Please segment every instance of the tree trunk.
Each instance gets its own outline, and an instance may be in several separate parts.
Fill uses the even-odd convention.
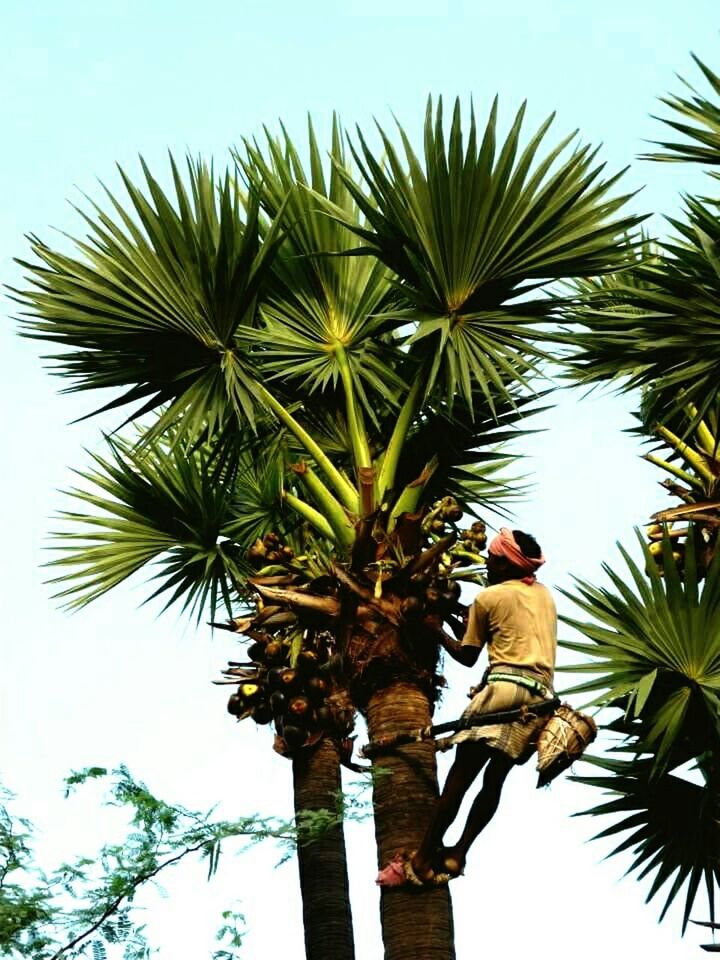
[[[307,844],[298,843],[298,859],[302,900],[306,955],[307,960],[354,960],[354,949],[352,919],[349,895],[345,843],[342,825],[338,825]],[[296,814],[300,811],[336,810],[341,784],[338,746],[332,739],[325,737],[316,747],[301,751],[293,758],[294,801]]]
[[[437,772],[434,746],[430,741],[401,747],[380,755],[373,766],[390,772],[376,777],[373,794],[379,866],[384,866],[399,850],[414,851],[418,847],[432,815],[438,796]],[[386,960],[455,960],[451,898],[447,887],[417,889],[404,887],[383,889],[381,893],[381,918]],[[431,721],[428,698],[416,684],[404,681],[395,683],[373,694],[368,701],[367,720],[370,740],[427,726]]]

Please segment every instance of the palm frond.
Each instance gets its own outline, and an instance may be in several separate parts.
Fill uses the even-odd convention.
[[[647,759],[634,760],[606,759],[594,762],[608,772],[603,776],[573,776],[576,782],[601,789],[612,798],[578,814],[584,816],[615,816],[617,821],[596,835],[595,840],[628,833],[608,856],[632,850],[633,861],[627,873],[637,872],[638,881],[654,874],[647,898],[649,903],[667,883],[660,920],[678,896],[684,893],[682,929],[684,933],[701,885],[706,886],[711,916],[714,920],[714,896],[720,882],[720,841],[718,795],[710,783],[698,784],[666,773],[658,779],[652,775],[652,763]]]
[[[214,471],[212,451],[205,446],[189,446],[173,437],[144,444],[140,450],[130,440],[107,438],[108,455],[93,454],[91,468],[76,471],[81,483],[67,492],[82,509],[64,510],[58,515],[63,527],[52,535],[59,555],[48,566],[61,572],[50,581],[59,589],[56,595],[69,609],[81,608],[151,564],[157,567],[148,599],[164,597],[166,607],[176,602],[200,618],[208,608],[212,618],[220,604],[229,611],[242,591],[249,568],[244,555],[254,540],[271,529],[282,529],[281,469],[277,456],[264,457],[256,450],[244,454],[235,468],[223,476]]]
[[[709,99],[681,77],[680,79],[688,92],[685,96],[675,95],[661,98],[661,102],[673,111],[674,118],[657,118],[683,137],[683,141],[656,141],[656,145],[661,147],[662,151],[643,155],[644,159],[675,162],[686,161],[716,166],[720,165],[720,77],[696,56],[691,54],[694,61],[701,71],[716,99]]]
[[[472,112],[466,140],[463,135],[460,104],[456,102],[446,146],[441,100],[435,110],[429,101],[425,122],[424,163],[417,157],[404,130],[398,125],[403,157],[383,129],[379,128],[386,164],[376,159],[361,130],[352,153],[371,193],[368,197],[340,166],[339,172],[368,223],[360,226],[336,209],[335,215],[364,242],[355,254],[373,254],[396,274],[406,309],[393,312],[396,321],[415,323],[414,341],[428,363],[428,388],[441,381],[449,399],[459,392],[469,403],[474,385],[479,386],[489,403],[506,392],[506,382],[524,381],[547,355],[540,345],[549,334],[539,326],[553,314],[553,302],[537,292],[540,287],[563,278],[597,275],[618,267],[624,254],[625,236],[640,219],[616,216],[628,197],[609,197],[618,177],[601,180],[602,166],[589,146],[565,152],[573,137],[568,137],[541,158],[539,150],[553,118],[549,118],[521,150],[520,140],[525,108],[521,108],[504,143],[497,149],[497,102],[493,107],[480,142]]]
[[[181,422],[184,435],[194,437],[220,429],[228,420],[253,421],[255,403],[253,370],[236,337],[238,327],[255,324],[257,300],[281,237],[275,224],[260,238],[258,200],[251,196],[246,205],[229,173],[218,178],[208,165],[188,159],[186,181],[171,157],[174,197],[166,194],[143,161],[144,188],[134,184],[124,171],[120,172],[130,202],[125,206],[107,190],[110,213],[92,202],[90,212],[82,214],[88,228],[88,239],[75,241],[73,255],[56,251],[36,237],[29,238],[36,262],[19,262],[28,272],[29,287],[14,292],[24,309],[22,321],[24,336],[61,346],[63,351],[50,357],[53,371],[70,380],[69,391],[108,388],[125,391],[99,409],[104,411],[139,403],[128,419],[165,407],[148,439]]]
[[[720,201],[686,198],[684,220],[670,220],[677,232],[677,239],[659,245],[655,256],[627,269],[612,286],[585,292],[565,311],[565,320],[588,328],[567,338],[576,347],[571,362],[581,383],[615,382],[623,392],[648,386],[647,411],[660,422],[675,414],[682,404],[693,403],[701,416],[720,399],[720,280]]]
[[[602,566],[611,583],[611,588],[599,587],[578,579],[575,592],[561,591],[592,620],[563,616],[562,621],[580,631],[584,641],[562,641],[563,646],[589,659],[563,669],[584,674],[590,678],[567,691],[595,694],[593,703],[620,707],[639,722],[627,733],[635,738],[638,751],[653,753],[653,770],[657,774],[707,750],[720,751],[720,556],[709,567],[703,586],[699,585],[693,537],[687,537],[685,568],[682,574],[672,559],[672,546],[667,538],[664,544],[664,576],[660,572],[639,531],[638,536],[647,564],[644,572],[621,547],[628,572],[617,572],[606,564]]]
[[[509,453],[507,446],[532,432],[524,421],[548,408],[535,406],[535,401],[545,396],[522,396],[514,392],[510,400],[499,398],[495,400],[493,412],[477,389],[471,407],[460,398],[450,407],[440,394],[430,397],[412,426],[403,450],[396,481],[397,489],[401,490],[418,477],[425,466],[432,460],[435,468],[424,490],[423,500],[430,503],[443,496],[452,496],[467,509],[473,511],[489,511],[507,516],[505,505],[523,498],[528,490],[521,478],[513,476],[507,469],[516,465],[520,457]]]
[[[387,306],[392,289],[388,269],[374,258],[336,256],[353,243],[353,233],[344,225],[326,215],[318,201],[318,196],[342,210],[349,220],[359,224],[359,210],[339,170],[347,177],[353,177],[344,153],[342,129],[336,116],[333,121],[331,156],[333,162],[326,169],[311,121],[308,125],[309,174],[285,129],[279,139],[266,130],[265,147],[246,141],[244,156],[236,152],[236,162],[270,218],[277,218],[284,206],[283,219],[288,233],[273,266],[273,288],[260,307],[263,320],[261,359],[267,374],[292,383],[295,390],[308,394],[334,387],[342,375],[337,347],[341,345],[348,359],[354,388],[369,413],[379,403],[392,403],[403,382],[395,370],[402,358],[388,336],[384,336],[382,313]]]

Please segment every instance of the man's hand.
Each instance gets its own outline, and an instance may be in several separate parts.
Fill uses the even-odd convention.
[[[442,628],[442,623],[439,617],[425,617],[425,623],[436,635],[440,643],[452,658],[463,665],[469,667],[473,666],[477,662],[480,652],[480,648],[475,646],[465,645],[449,636]]]

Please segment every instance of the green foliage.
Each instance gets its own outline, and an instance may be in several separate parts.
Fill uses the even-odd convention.
[[[611,284],[596,283],[579,291],[580,296],[565,312],[566,320],[586,326],[588,331],[567,337],[576,347],[572,362],[576,374],[582,383],[617,382],[624,392],[640,387],[650,388],[646,404],[654,419],[664,421],[673,416],[686,402],[693,402],[701,416],[720,401],[720,392],[720,269],[720,200],[686,196],[683,218],[668,218],[677,235],[669,241],[658,242],[652,254],[634,262],[628,260],[626,267]],[[693,97],[675,96],[661,100],[679,119],[663,119],[664,123],[687,138],[688,142],[660,142],[665,151],[646,155],[646,159],[699,162],[717,167],[720,160],[720,78],[699,60],[694,58],[717,98],[711,101],[686,84]]]
[[[335,212],[365,243],[356,253],[371,253],[388,266],[399,279],[398,295],[405,308],[392,311],[395,318],[417,324],[410,341],[427,364],[427,389],[440,382],[450,403],[457,392],[471,405],[474,383],[492,406],[496,395],[507,397],[507,384],[524,379],[547,354],[538,344],[549,336],[539,325],[553,315],[554,302],[537,293],[538,287],[563,278],[594,275],[618,268],[624,255],[624,236],[639,219],[614,217],[629,197],[608,197],[618,177],[600,181],[602,167],[589,147],[578,148],[560,160],[574,135],[566,138],[540,160],[539,149],[553,119],[549,117],[521,152],[520,139],[525,110],[522,106],[505,141],[497,150],[497,101],[479,143],[473,112],[465,140],[463,136],[460,103],[456,101],[447,145],[445,139],[442,100],[435,111],[429,100],[425,122],[424,163],[417,157],[403,128],[398,124],[404,155],[404,162],[387,133],[379,129],[386,163],[377,160],[362,133],[358,131],[359,147],[352,152],[371,193],[368,197],[344,171],[340,172],[369,226],[358,226],[339,211]]]
[[[675,162],[686,161],[695,162],[715,166],[720,165],[720,77],[712,71],[709,67],[693,54],[692,58],[703,74],[716,98],[712,100],[702,94],[686,81],[681,78],[683,84],[690,93],[692,97],[675,95],[661,98],[661,102],[672,110],[674,115],[680,119],[664,118],[663,122],[685,138],[682,142],[672,141],[660,141],[657,145],[663,148],[662,152],[647,154],[646,159]]]
[[[639,752],[653,754],[656,775],[708,750],[720,753],[720,557],[716,557],[701,588],[698,582],[692,536],[688,538],[683,574],[672,560],[672,545],[666,538],[663,576],[638,531],[646,562],[645,572],[620,547],[630,578],[604,563],[603,568],[614,589],[597,587],[585,581],[577,581],[577,591],[564,594],[593,619],[587,622],[564,616],[563,621],[581,632],[587,641],[563,641],[563,647],[590,657],[588,661],[567,666],[564,670],[589,674],[592,678],[568,691],[597,693],[593,704],[622,706],[626,713],[639,720],[632,732]]]
[[[236,154],[236,161],[272,222],[280,215],[287,234],[273,263],[273,286],[261,307],[262,325],[252,333],[265,371],[283,382],[290,382],[295,393],[308,394],[335,388],[342,376],[342,354],[347,357],[353,387],[366,411],[372,416],[375,405],[391,403],[404,384],[396,370],[402,358],[394,347],[392,334],[383,335],[389,323],[381,316],[392,290],[389,270],[374,258],[336,256],[353,243],[351,230],[322,211],[318,196],[340,208],[349,219],[359,224],[359,211],[341,174],[353,177],[345,157],[339,121],[334,117],[330,155],[333,162],[327,174],[311,121],[308,126],[309,175],[285,130],[281,140],[267,132],[265,150],[256,143],[245,142],[245,155]]]
[[[715,891],[720,885],[720,832],[718,828],[718,794],[710,782],[698,784],[667,773],[658,778],[654,774],[651,760],[593,759],[592,763],[608,771],[606,776],[575,776],[574,781],[601,789],[613,798],[578,815],[604,816],[611,815],[617,818],[613,824],[596,835],[595,840],[630,831],[611,852],[609,856],[632,850],[633,859],[627,873],[637,872],[639,881],[654,874],[647,898],[649,903],[672,877],[672,884],[665,890],[661,921],[678,894],[686,887],[682,927],[684,933],[700,887],[704,883],[713,916]]]
[[[251,816],[232,821],[215,819],[212,812],[202,814],[166,802],[156,797],[123,767],[110,773],[103,768],[93,767],[70,774],[65,783],[68,794],[88,781],[110,777],[108,804],[126,810],[129,816],[128,833],[121,843],[106,843],[94,858],[80,857],[46,874],[34,863],[31,824],[9,813],[7,791],[0,798],[0,954],[10,958],[40,960],[80,957],[104,960],[108,946],[122,945],[124,960],[145,960],[155,953],[147,942],[143,926],[135,920],[141,891],[170,868],[186,859],[201,858],[208,863],[208,879],[216,872],[221,850],[234,841],[243,841],[240,850],[267,838],[290,844],[297,835],[295,826],[276,819]],[[235,960],[242,942],[243,917],[234,911],[226,911],[217,938],[220,947],[212,953],[213,960]]]
[[[671,540],[663,541],[663,576],[638,531],[646,562],[644,573],[621,547],[628,573],[619,573],[604,565],[612,590],[577,580],[576,593],[565,593],[591,620],[563,617],[564,622],[580,631],[585,641],[563,641],[562,646],[590,658],[563,668],[569,672],[589,674],[590,679],[566,691],[597,693],[592,703],[622,711],[606,728],[622,738],[613,750],[634,755],[628,760],[590,758],[610,774],[603,777],[577,777],[578,781],[616,793],[618,798],[585,811],[592,816],[618,814],[622,817],[598,836],[604,837],[630,829],[634,831],[613,853],[635,848],[631,871],[640,868],[639,880],[657,870],[648,896],[650,900],[670,877],[675,877],[667,893],[662,916],[686,884],[683,931],[687,924],[702,878],[706,883],[712,913],[714,888],[720,879],[717,801],[720,789],[720,556],[716,556],[702,585],[698,581],[693,537],[688,535],[683,573],[673,561]],[[670,772],[694,761],[705,785],[692,784]]]
[[[169,426],[181,424],[184,433],[193,438],[220,429],[231,421],[253,420],[256,401],[254,376],[236,338],[238,326],[255,324],[256,304],[281,235],[271,227],[260,240],[258,199],[251,196],[245,204],[230,173],[217,178],[212,167],[188,158],[186,183],[171,156],[174,198],[164,192],[143,161],[144,191],[120,171],[130,202],[127,209],[108,191],[114,216],[94,204],[83,216],[89,230],[89,241],[75,240],[76,257],[55,251],[36,237],[29,238],[39,263],[24,263],[31,286],[15,294],[26,309],[22,327],[27,337],[63,346],[63,352],[50,357],[55,372],[71,380],[68,391],[124,387],[126,392],[99,409],[104,411],[140,401],[130,419],[167,405],[150,435],[154,438]]]

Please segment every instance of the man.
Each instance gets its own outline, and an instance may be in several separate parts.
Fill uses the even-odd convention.
[[[404,882],[423,884],[442,882],[463,872],[469,848],[496,812],[505,779],[513,765],[525,762],[534,751],[537,737],[548,715],[532,715],[532,706],[553,698],[553,675],[556,651],[556,608],[549,590],[536,581],[535,571],[545,562],[539,545],[529,534],[504,528],[490,544],[487,565],[488,587],[480,592],[469,610],[466,631],[461,643],[442,633],[442,644],[453,659],[470,668],[476,663],[483,647],[487,647],[489,666],[483,682],[462,717],[468,721],[483,714],[529,707],[528,718],[504,724],[466,727],[449,739],[458,749],[433,817],[418,852],[402,863]],[[442,847],[443,836],[455,819],[465,795],[484,767],[483,787],[474,801],[460,839],[452,847]],[[381,873],[377,882],[392,885],[400,880],[397,863]]]

